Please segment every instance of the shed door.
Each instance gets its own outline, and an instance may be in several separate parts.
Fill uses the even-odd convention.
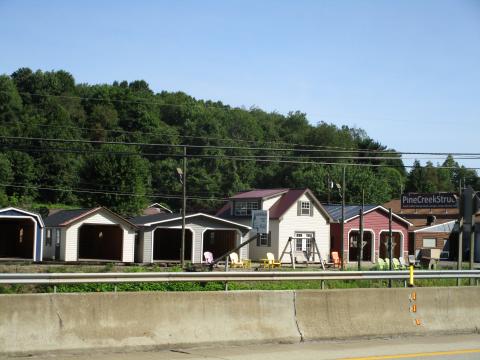
[[[61,235],[61,230],[59,229],[55,229],[55,260],[59,260],[60,258],[60,253]]]

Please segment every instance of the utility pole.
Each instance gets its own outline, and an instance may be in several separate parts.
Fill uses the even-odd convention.
[[[364,189],[362,189],[362,204],[360,212],[360,219],[359,217],[360,225],[359,229],[360,228],[359,240],[357,243],[358,249],[358,271],[361,271],[361,264],[363,256],[363,249],[364,229]]]
[[[344,232],[345,212],[345,173],[346,169],[344,165],[343,169],[342,184],[342,201],[341,222],[341,234],[342,244],[341,269],[344,270],[344,265],[345,261],[344,257],[345,253],[344,248],[345,243],[344,240]]]
[[[457,264],[457,268],[458,270],[462,270],[463,257],[463,211],[464,213],[463,206],[464,199],[463,196],[462,185],[462,181],[460,178],[459,193],[459,208],[458,231],[458,249]],[[461,280],[459,277],[457,280],[457,286],[461,286]]]
[[[474,205],[473,207],[475,193],[472,187],[470,185],[465,189],[463,190],[462,203],[463,228],[464,232],[464,240],[467,245],[470,239],[469,250],[469,265],[470,269],[473,269],[474,253],[474,249],[475,231],[474,233],[475,216]]]
[[[182,203],[183,201],[182,208],[182,222],[181,245],[180,256],[181,262],[181,267],[184,268],[185,264],[185,227],[186,205],[186,173],[187,153],[187,149],[185,145],[183,148],[183,176],[182,180],[183,192]]]
[[[457,268],[458,270],[462,270],[463,260],[463,228],[464,230],[463,222],[463,218],[460,218],[459,222],[458,223],[459,227],[458,231],[458,253]],[[458,278],[457,281],[457,286],[460,286],[461,282],[460,278]]]
[[[327,204],[330,204],[330,197],[331,185],[331,181],[330,176],[328,176],[327,189]]]
[[[392,259],[393,261],[392,236],[392,210],[393,209],[389,208],[389,237],[388,242],[389,262],[389,269],[391,272],[393,268]],[[389,279],[389,288],[393,287],[392,286],[392,281],[393,280]]]

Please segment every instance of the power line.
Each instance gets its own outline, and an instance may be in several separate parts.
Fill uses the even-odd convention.
[[[368,152],[372,150],[335,146],[304,144],[286,142],[261,140],[249,140],[234,138],[223,138],[175,134],[165,133],[158,131],[151,132],[139,131],[132,131],[116,129],[90,128],[70,126],[49,125],[43,124],[38,124],[35,126],[42,127],[64,129],[69,129],[85,131],[115,133],[137,135],[159,135],[171,138],[195,139],[200,140],[209,141],[238,142],[256,144],[273,144],[289,146],[300,146],[308,148],[336,149],[351,150],[354,152]],[[395,153],[395,150],[377,150],[380,151],[384,151],[390,153]]]
[[[140,104],[161,106],[184,107],[188,104],[181,104],[167,103],[155,101],[148,101],[131,100],[115,99],[107,98],[109,99],[94,97],[89,97],[70,95],[62,95],[48,94],[36,93],[21,91],[16,92],[21,95],[25,95],[43,97],[47,97],[60,98],[74,100],[82,100],[103,102],[122,103],[127,103]],[[241,107],[232,107],[228,105],[224,105],[224,107],[217,106],[208,104],[204,101],[205,108],[206,107],[210,107],[227,110],[232,109],[237,109],[241,110]],[[5,90],[0,90],[0,92],[5,93],[10,93]],[[193,98],[194,101],[203,101],[203,100],[198,100]]]
[[[0,139],[11,140],[20,140],[39,141],[52,142],[75,143],[81,143],[102,145],[125,145],[134,146],[157,147],[162,147],[181,148],[185,147],[190,148],[201,149],[208,148],[213,149],[236,150],[276,151],[291,151],[304,153],[313,152],[351,153],[353,151],[341,150],[307,149],[277,148],[253,147],[230,146],[220,145],[207,145],[185,144],[150,143],[140,142],[113,141],[97,140],[73,139],[59,139],[34,137],[12,136],[0,136]],[[480,156],[480,153],[459,153],[437,152],[393,152],[397,154],[414,155],[420,155],[469,156]],[[377,150],[371,150],[370,153],[377,153]]]
[[[229,141],[255,143],[257,144],[266,143],[284,145],[298,146],[319,148],[338,149],[347,152],[362,152],[375,153],[382,152],[402,154],[419,155],[451,155],[455,154],[466,155],[478,155],[475,153],[453,153],[447,152],[443,153],[435,152],[400,152],[392,149],[380,150],[357,149],[333,146],[328,146],[304,144],[297,144],[285,142],[261,142],[253,140],[234,139],[224,138],[211,138],[182,135],[170,135],[185,138],[208,139],[218,141]],[[119,99],[87,97],[67,95],[62,95],[46,94],[27,92],[17,91],[17,94],[44,97],[49,97],[71,99],[94,101],[144,104],[148,104],[160,106],[183,107],[193,106],[191,104],[182,104],[166,103],[154,101],[123,100]],[[245,110],[239,107],[234,107],[227,105],[217,106],[214,102],[207,104],[207,102],[203,100],[199,100],[192,98],[197,101],[196,106],[200,101],[205,108],[216,108],[224,110]],[[0,90],[0,93],[9,93],[7,90]],[[118,130],[104,130],[102,131],[120,131]],[[123,133],[129,133],[128,131],[122,130]],[[290,149],[298,151],[301,149]],[[150,133],[142,133],[146,135]],[[351,151],[347,151],[347,149],[351,149]]]
[[[8,144],[2,144],[8,148],[25,151],[36,152],[69,153],[74,153],[89,154],[93,153],[124,156],[164,157],[183,158],[185,155],[158,152],[154,153],[136,152],[107,151],[95,149],[67,149],[50,147],[46,148],[31,148]],[[406,157],[370,156],[306,156],[302,157],[298,156],[280,155],[242,155],[237,157],[244,159],[253,158],[280,159],[321,159],[360,160],[377,160],[381,161],[390,160],[444,160],[444,157],[432,158],[434,157]],[[187,158],[208,158],[213,157],[234,159],[237,158],[236,156],[228,155],[217,155],[187,154]],[[463,157],[457,156],[453,160],[480,160],[480,156],[467,156]]]
[[[242,155],[238,156],[209,154],[208,155],[200,154],[187,154],[186,158],[212,159],[210,160],[221,158],[219,159],[242,161],[248,161],[272,163],[303,164],[337,166],[344,166],[353,167],[351,166],[382,168],[382,167],[391,168],[415,168],[415,166],[411,165],[380,164],[364,163],[347,163],[319,161],[306,161],[317,157],[290,157],[286,156],[270,158],[268,155],[260,155],[254,156]],[[70,153],[80,153],[84,154],[95,153],[99,153],[107,155],[132,156],[148,156],[164,158],[183,158],[185,155],[164,153],[136,153],[108,151],[94,150],[96,149],[82,150],[61,149],[49,148],[53,150],[37,149],[39,148],[33,149],[31,148],[26,151],[37,152]],[[451,166],[435,166],[434,169],[446,169],[453,170],[458,169],[461,167]],[[480,170],[480,167],[462,167],[462,169],[469,170]],[[336,157],[324,157],[327,159],[336,159]],[[380,157],[374,160],[386,160]],[[367,158],[360,157],[358,160]],[[289,158],[297,159],[295,160],[289,160]],[[399,158],[394,158],[394,160],[399,160]],[[299,159],[306,159],[304,160],[297,160]]]
[[[109,195],[124,196],[141,197],[156,198],[179,199],[184,198],[180,195],[175,195],[157,194],[145,195],[133,193],[119,192],[108,191],[104,191],[93,189],[62,188],[57,188],[45,186],[22,185],[14,184],[6,184],[0,183],[0,186],[4,187],[21,188],[27,188],[31,189],[52,191],[71,192],[81,193],[98,194]],[[193,200],[212,201],[216,201],[223,202],[229,200],[225,198],[203,197],[197,197],[187,196],[187,199]]]
[[[256,144],[273,144],[291,146],[299,146],[307,148],[313,148],[339,150],[344,150],[349,153],[357,152],[362,153],[369,153],[373,152],[394,154],[398,152],[394,150],[382,150],[378,149],[374,150],[363,149],[334,146],[303,144],[283,142],[259,140],[248,140],[233,138],[217,138],[213,137],[197,136],[174,134],[155,132],[133,131],[114,129],[87,128],[83,127],[39,124],[38,124],[36,126],[40,127],[75,130],[97,132],[117,133],[121,134],[142,135],[160,135],[169,138],[198,139],[196,140],[211,141],[234,142],[240,142]],[[301,150],[296,148],[289,148],[289,150]],[[15,125],[14,123],[9,125]]]
[[[126,103],[149,104],[160,106],[183,107],[188,107],[192,104],[184,104],[164,103],[145,101],[110,99],[87,97],[64,95],[43,94],[27,92],[18,92],[19,94],[43,97],[48,97],[72,99],[95,101]],[[209,138],[184,135],[174,135],[185,138],[208,139],[218,141],[235,141],[259,144],[264,143],[284,145],[308,147],[350,150],[358,152],[364,151],[369,152],[373,151],[380,152],[397,152],[394,150],[372,150],[349,148],[337,146],[328,146],[292,143],[284,142],[275,142],[267,141],[261,142],[261,141],[237,139],[221,138]],[[202,100],[195,100],[198,101],[202,101],[205,108],[216,108],[224,110],[244,110],[238,107],[232,107],[228,105],[221,106],[217,106],[213,104],[207,104]],[[136,133],[123,130],[122,133]],[[106,131],[112,131],[116,132],[119,130],[103,130]],[[4,90],[0,90],[0,92],[9,93]],[[147,132],[142,134],[148,134]]]

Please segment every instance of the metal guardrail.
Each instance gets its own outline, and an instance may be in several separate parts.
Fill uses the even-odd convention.
[[[176,282],[243,281],[274,281],[295,280],[299,281],[314,280],[326,281],[331,280],[409,280],[409,271],[400,271],[264,271],[246,272],[242,271],[218,272],[147,272],[125,273],[0,273],[0,284],[65,284],[114,283],[112,284],[143,282]],[[480,270],[440,270],[436,271],[418,270],[415,274],[415,279],[449,279],[472,278],[480,279]]]

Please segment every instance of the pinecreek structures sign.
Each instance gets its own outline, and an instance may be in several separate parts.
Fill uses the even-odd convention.
[[[406,193],[401,195],[401,208],[405,209],[424,208],[458,208],[458,202],[456,194],[452,193]]]

